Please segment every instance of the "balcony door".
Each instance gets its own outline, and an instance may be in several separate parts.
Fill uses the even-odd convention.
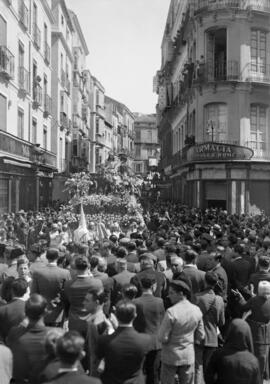
[[[211,81],[226,80],[227,70],[227,32],[225,28],[218,29],[212,30],[207,32],[207,72],[208,80]]]
[[[7,44],[7,24],[6,22],[0,14],[0,46],[6,46]]]
[[[213,103],[206,105],[205,110],[205,137],[206,141],[221,142],[227,142],[228,138],[228,131],[227,127],[228,115],[227,105],[224,103]]]

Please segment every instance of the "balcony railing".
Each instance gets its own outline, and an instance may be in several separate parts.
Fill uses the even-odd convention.
[[[33,108],[36,109],[42,105],[42,89],[40,85],[39,84],[35,84],[33,87]]]
[[[176,167],[182,163],[187,161],[187,152],[189,148],[190,147],[184,147],[183,149],[177,152],[172,156],[172,159],[171,163],[173,168],[178,168]]]
[[[0,74],[6,78],[6,79],[10,79],[14,78],[14,56],[9,50],[6,46],[0,46]]]
[[[44,45],[44,59],[45,61],[49,66],[50,62],[50,47],[49,45],[45,40]]]
[[[35,22],[33,25],[33,35],[34,43],[37,49],[40,49],[41,43],[41,32],[39,28]]]
[[[231,8],[239,10],[251,10],[263,12],[270,12],[270,0],[196,0],[195,3],[195,7],[194,11],[195,15],[202,12],[216,11],[220,9],[226,9]]]
[[[45,96],[44,94],[44,117],[47,117],[52,114],[52,100],[50,96],[46,94]]]
[[[245,141],[245,146],[250,148],[253,150],[254,154],[252,158],[252,159],[257,160],[270,160],[270,150],[267,150],[267,146],[266,143],[254,141],[247,141],[246,143]]]
[[[200,64],[195,73],[195,81],[203,82],[220,81],[235,81],[240,80],[240,74],[239,65],[238,61],[230,60],[231,61],[216,63],[200,63]]]
[[[65,112],[60,112],[60,125],[62,129],[69,129],[69,121],[67,116]]]
[[[8,133],[0,130],[0,151],[2,151],[13,156],[18,156],[25,159],[25,160],[37,163],[37,162],[41,165],[43,164],[51,167],[56,169],[56,155],[49,151],[40,149],[38,156],[32,144]]]
[[[269,84],[270,82],[270,65],[258,65],[251,63],[249,63],[248,66],[248,77],[246,80],[253,82],[265,83]]]
[[[62,68],[61,71],[61,84],[64,89],[66,86],[66,75],[64,70]]]
[[[19,90],[25,94],[29,93],[30,83],[30,76],[29,71],[28,71],[23,67],[19,67],[18,70],[18,80]]]
[[[29,19],[29,13],[28,9],[25,5],[23,0],[20,1],[19,15],[19,19],[21,24],[26,30],[28,29]]]

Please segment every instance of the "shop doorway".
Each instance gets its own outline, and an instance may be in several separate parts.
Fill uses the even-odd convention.
[[[224,210],[228,209],[227,208],[227,204],[226,200],[207,200],[207,206],[209,209],[212,208],[218,208]]]

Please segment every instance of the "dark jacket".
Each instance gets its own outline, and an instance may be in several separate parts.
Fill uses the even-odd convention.
[[[192,286],[192,293],[195,294],[204,290],[205,288],[205,272],[200,270],[195,266],[186,265],[183,269],[183,274],[189,278],[191,282]]]
[[[53,380],[49,382],[46,383],[48,384],[101,384],[101,381],[98,379],[90,377],[85,374],[78,371],[76,372],[71,372],[61,373]]]
[[[57,266],[48,264],[48,265],[33,272],[33,279],[31,289],[31,293],[37,293],[45,297],[49,304],[48,310],[49,309],[48,313],[45,318],[45,321],[47,324],[60,322],[62,321],[63,307],[59,301],[59,304],[54,306],[50,304],[53,300],[57,298],[61,293],[64,285],[66,281],[70,280],[70,272],[64,269]]]
[[[268,272],[261,271],[251,274],[248,285],[249,284],[253,284],[254,286],[254,293],[258,294],[257,293],[258,289],[258,285],[260,281],[269,281],[270,283],[270,273]]]
[[[30,383],[36,384],[39,375],[44,365],[46,359],[45,342],[45,338],[47,333],[50,328],[44,326],[36,325],[26,330],[26,331],[11,347],[13,354],[13,376],[16,382],[20,383],[24,380],[29,380]]]
[[[0,336],[5,340],[11,328],[18,325],[25,317],[25,303],[26,302],[21,299],[13,299],[11,302],[5,305],[0,307]]]
[[[225,345],[221,350],[217,350],[213,355],[206,369],[205,380],[206,384],[260,384],[261,382],[259,366],[257,358],[253,354],[253,349],[252,338],[249,326],[244,320],[238,319],[234,319],[230,327]]]
[[[101,377],[103,384],[141,384],[145,382],[142,375],[142,366],[145,354],[149,351],[149,347],[151,342],[151,337],[148,335],[139,333],[132,327],[122,327],[120,326],[114,334],[101,337],[98,343],[97,354],[98,357],[105,360],[105,369]]]
[[[137,287],[138,291],[138,295],[140,296],[142,292],[141,284],[140,280],[144,277],[153,278],[155,278],[157,285],[156,291],[154,292],[154,296],[159,297],[165,298],[166,294],[166,289],[167,285],[166,278],[163,273],[156,271],[150,267],[145,269],[138,273],[131,279],[131,283],[135,285]]]
[[[133,301],[137,308],[137,316],[134,322],[134,327],[138,332],[142,332],[148,334],[152,337],[152,344],[149,350],[156,350],[161,349],[161,345],[158,339],[158,334],[159,328],[165,314],[164,304],[162,299],[154,296],[150,294],[143,294],[141,297],[137,298]]]

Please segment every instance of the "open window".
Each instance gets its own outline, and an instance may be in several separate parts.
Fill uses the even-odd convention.
[[[207,70],[208,80],[213,81],[222,80],[226,80],[227,76],[227,32],[225,28],[211,30],[207,32]]]

